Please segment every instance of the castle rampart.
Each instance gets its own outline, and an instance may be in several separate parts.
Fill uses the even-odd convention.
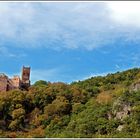
[[[8,76],[3,73],[0,74],[0,91],[7,91],[15,89],[23,89],[21,90],[25,89],[29,89],[28,88],[30,85],[30,67],[24,67],[23,65],[22,71],[21,80],[19,76],[13,76],[13,78],[9,78]]]

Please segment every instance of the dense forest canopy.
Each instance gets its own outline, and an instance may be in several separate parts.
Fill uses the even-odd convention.
[[[118,72],[114,74],[109,74],[106,76],[101,76],[93,77],[89,79],[82,81],[74,82],[70,84],[63,83],[61,82],[53,83],[41,80],[36,82],[27,90],[29,91],[14,90],[6,92],[0,92],[0,137],[27,137],[31,138],[44,137],[50,138],[54,137],[61,138],[78,138],[91,137],[95,138],[102,137],[140,137],[140,71],[139,67],[122,72]]]

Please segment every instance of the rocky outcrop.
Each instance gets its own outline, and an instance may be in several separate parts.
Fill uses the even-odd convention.
[[[117,99],[115,103],[114,101],[112,113],[114,114],[114,118],[117,119],[121,120],[121,121],[125,118],[129,116],[131,112],[131,108],[130,104],[126,101],[127,102],[121,101],[121,98],[118,98],[118,101]]]
[[[122,109],[123,110],[116,112],[116,114],[115,118],[118,119],[122,120],[128,116],[129,116],[131,110],[130,105],[124,105],[123,104]]]
[[[122,131],[122,130],[124,127],[124,125],[119,125],[117,129],[118,131]]]
[[[108,120],[110,120],[114,117],[113,116],[110,111],[109,113],[108,111],[107,116]]]
[[[135,91],[136,91],[140,90],[140,80],[134,83],[130,86],[130,92]]]

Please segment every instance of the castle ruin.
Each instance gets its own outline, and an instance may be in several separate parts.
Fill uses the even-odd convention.
[[[3,73],[0,74],[0,91],[7,91],[15,89],[27,90],[30,86],[30,67],[25,67],[23,66],[21,75],[21,79],[19,76],[13,76],[13,78],[9,78],[8,76]]]

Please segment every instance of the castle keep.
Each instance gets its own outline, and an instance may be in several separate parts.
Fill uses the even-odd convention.
[[[30,85],[30,67],[24,67],[23,65],[22,71],[21,78],[18,76],[13,76],[13,78],[9,78],[9,77],[2,73],[0,75],[0,91],[7,91],[15,89],[27,90]]]

